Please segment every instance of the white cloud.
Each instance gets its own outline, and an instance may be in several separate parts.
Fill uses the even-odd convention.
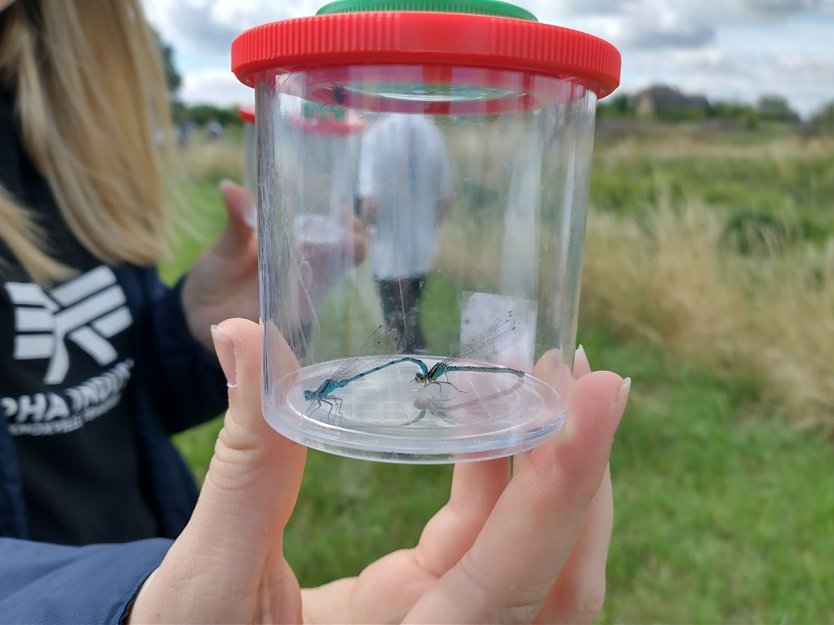
[[[773,65],[771,73],[774,83],[783,87],[779,92],[789,100],[803,113],[809,113],[817,110],[827,103],[834,101],[834,95],[831,88],[831,77],[834,77],[834,51],[823,57],[799,53],[780,56]],[[790,77],[787,81],[786,76]]]
[[[320,4],[311,0],[300,0],[278,2],[262,0],[143,0],[150,20],[158,28],[165,39],[178,47],[186,47],[190,50],[215,53],[219,50],[228,50],[233,38],[246,29],[263,23],[313,14]]]
[[[811,11],[832,6],[830,0],[733,0],[733,4],[751,13],[769,17],[783,17],[787,15],[804,11]]]
[[[567,0],[557,3],[546,0],[535,0],[530,7],[541,22],[558,24],[585,31],[609,40],[620,48],[696,47],[712,41],[714,30],[707,11],[699,4],[690,0],[590,0],[586,2],[579,0]]]
[[[686,48],[703,46],[713,40],[715,35],[714,27],[693,15],[676,11],[670,8],[659,8],[655,11],[645,14],[636,12],[613,17],[591,18],[588,23],[592,30],[621,48],[634,49]]]
[[[251,104],[254,99],[254,94],[252,89],[243,85],[228,70],[210,69],[185,74],[179,97],[187,104],[210,103],[220,106],[230,106],[242,104]]]

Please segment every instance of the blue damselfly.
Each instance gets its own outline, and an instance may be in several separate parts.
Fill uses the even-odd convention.
[[[430,369],[426,370],[425,364],[415,376],[415,381],[425,384],[432,383],[440,384],[444,383],[438,378],[446,376],[445,382],[458,390],[448,379],[448,372],[470,372],[507,373],[521,377],[525,375],[523,371],[504,366],[472,365],[456,364],[465,358],[475,356],[482,356],[486,353],[492,353],[498,349],[498,343],[506,339],[516,331],[517,325],[513,313],[509,311],[480,333],[464,344],[453,354],[435,363]]]
[[[337,403],[339,412],[341,412],[342,399],[332,394],[337,390],[342,388],[355,381],[381,370],[403,362],[411,362],[417,365],[421,371],[416,375],[425,375],[429,373],[427,366],[422,360],[408,356],[401,356],[387,360],[375,352],[388,343],[389,339],[381,324],[374,331],[366,342],[361,347],[357,355],[343,361],[339,367],[314,390],[304,390],[303,395],[306,401],[316,402],[318,408],[323,403],[330,406],[330,413]]]

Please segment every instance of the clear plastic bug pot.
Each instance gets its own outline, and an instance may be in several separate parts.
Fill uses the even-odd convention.
[[[502,457],[533,448],[556,433],[562,425],[571,390],[584,233],[596,103],[619,83],[620,55],[610,44],[588,34],[541,23],[521,7],[490,0],[460,0],[447,12],[443,2],[342,0],[323,7],[316,16],[270,23],[242,33],[232,45],[232,67],[239,79],[255,88],[257,110],[261,313],[264,330],[264,413],[270,425],[284,435],[313,448],[352,457],[408,463],[458,462]]]

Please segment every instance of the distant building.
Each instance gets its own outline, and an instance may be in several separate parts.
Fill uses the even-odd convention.
[[[656,85],[643,90],[637,94],[635,111],[638,118],[657,118],[671,115],[701,118],[706,117],[710,111],[710,104],[706,97],[701,95],[687,95],[675,88],[662,85]]]

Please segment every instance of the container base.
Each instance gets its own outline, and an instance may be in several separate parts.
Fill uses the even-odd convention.
[[[419,368],[409,361],[396,364],[354,381],[319,400],[305,400],[303,392],[316,389],[338,369],[343,361],[333,361],[302,368],[279,381],[277,401],[265,400],[265,416],[270,425],[283,435],[309,447],[347,457],[397,463],[430,464],[478,461],[508,456],[534,448],[559,430],[564,420],[566,390],[555,388],[528,374],[520,376],[511,372],[455,371],[428,385],[414,380]],[[416,356],[430,367],[441,360],[435,357]],[[473,361],[456,361],[456,365],[484,366],[492,364]]]

